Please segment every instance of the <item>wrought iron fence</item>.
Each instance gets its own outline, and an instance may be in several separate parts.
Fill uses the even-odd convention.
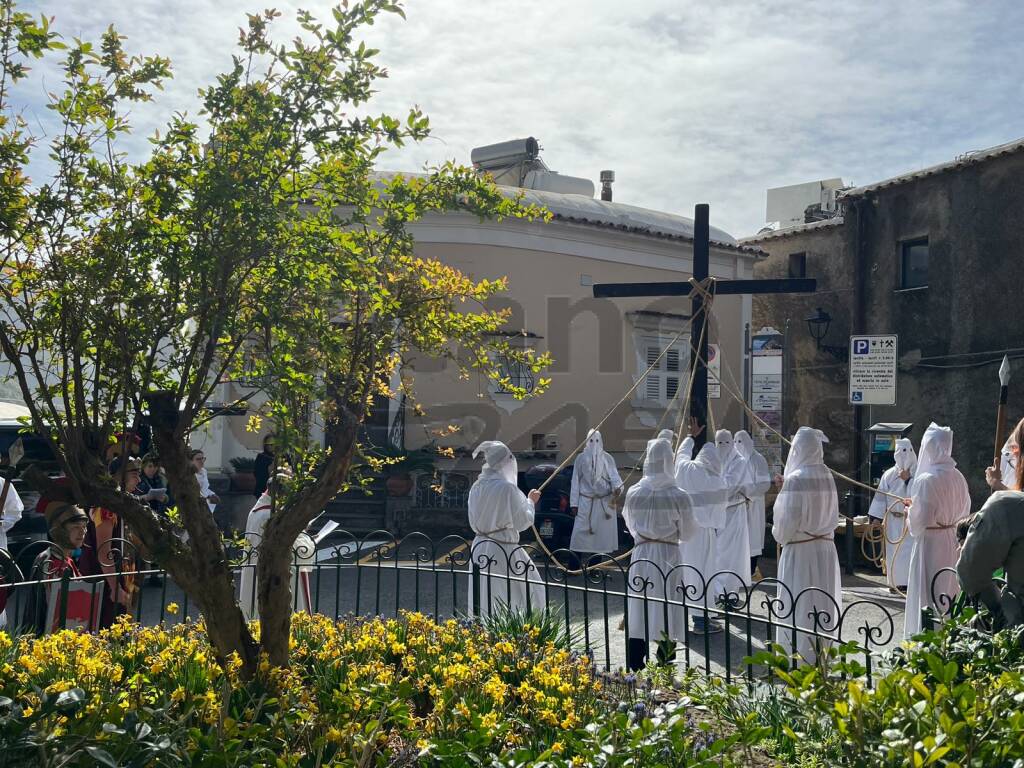
[[[564,624],[566,630],[606,671],[626,665],[627,636],[649,645],[667,637],[676,643],[675,662],[680,668],[753,681],[765,673],[750,658],[777,643],[797,661],[830,646],[862,660],[869,685],[876,675],[884,652],[900,643],[900,609],[891,602],[861,598],[842,606],[826,591],[815,587],[795,594],[774,577],[747,585],[740,574],[724,571],[705,579],[692,565],[678,566],[664,573],[654,561],[614,562],[606,556],[595,556],[573,568],[577,556],[563,549],[549,557],[527,545],[448,536],[436,541],[419,532],[397,539],[383,530],[361,538],[335,532],[329,544],[295,549],[293,607],[340,618],[346,615],[395,615],[404,610],[423,612],[438,618],[486,615],[499,609],[548,611]],[[57,546],[41,541],[15,559],[0,549],[0,592],[5,598],[9,631],[42,631],[74,625],[93,630],[100,622],[102,600],[130,595],[125,611],[144,624],[198,619],[198,610],[162,570],[127,567],[134,558],[129,541],[114,540],[102,559],[109,572],[85,577],[46,569],[46,552],[65,557]],[[249,617],[257,614],[255,590],[245,593],[244,580],[254,578],[256,549],[244,548],[232,552],[243,609]],[[925,626],[956,611],[957,597],[934,589],[954,571],[945,568],[932,579],[932,607],[926,610]],[[694,633],[692,620],[721,623],[721,633]],[[46,605],[46,626],[26,619],[26,612]]]

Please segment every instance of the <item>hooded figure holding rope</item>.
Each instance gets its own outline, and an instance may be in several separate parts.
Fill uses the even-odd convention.
[[[479,569],[479,615],[489,615],[502,608],[515,612],[542,611],[545,607],[543,582],[529,554],[519,543],[520,532],[528,529],[534,524],[535,504],[541,493],[535,489],[525,496],[517,485],[518,466],[515,457],[505,444],[497,441],[480,443],[472,456],[484,455],[484,464],[480,475],[470,490],[468,501],[469,524],[476,535],[471,546],[471,563]],[[474,584],[471,576],[469,587],[469,612],[473,614]]]
[[[721,476],[721,462],[718,448],[709,442],[704,445],[695,460],[690,460],[694,443],[688,436],[676,455],[675,472],[676,484],[688,494],[693,506],[696,529],[693,535],[681,543],[680,552],[688,601],[703,603],[706,597],[709,608],[714,606],[709,582],[717,569],[716,553],[719,545],[720,531],[725,528],[728,493],[725,482]],[[722,626],[701,612],[694,611],[693,628],[697,634],[721,632]],[[685,632],[686,627],[680,627],[680,633]]]
[[[907,540],[906,525],[907,511],[901,500],[909,497],[913,478],[917,468],[917,456],[909,439],[896,440],[894,456],[895,464],[882,475],[868,512],[871,517],[881,522],[884,541],[885,567],[888,584],[891,589],[905,591],[909,576],[912,542]]]
[[[611,455],[604,451],[601,433],[591,429],[585,448],[575,461],[570,492],[570,506],[576,515],[570,541],[570,550],[583,553],[610,553],[618,549],[618,528],[613,500],[622,490],[623,484]]]
[[[908,513],[909,531],[913,544],[908,578],[904,636],[907,640],[922,631],[921,610],[928,605],[941,614],[935,603],[939,595],[955,595],[957,588],[956,577],[952,573],[940,574],[941,570],[954,568],[958,558],[956,525],[971,514],[971,501],[967,483],[951,456],[953,435],[952,430],[932,423],[923,435],[917,471],[911,490],[912,503]]]
[[[837,489],[831,473],[824,463],[823,444],[827,439],[820,430],[801,426],[793,439],[784,470],[782,487],[774,505],[773,537],[783,547],[778,566],[780,625],[795,621],[798,631],[795,640],[791,629],[781,628],[777,631],[777,642],[790,654],[794,649],[807,664],[814,664],[828,642],[822,638],[836,631],[841,610],[841,582],[839,562],[833,539],[839,516]]]
[[[753,576],[757,568],[758,561],[764,550],[766,531],[766,509],[765,496],[771,487],[772,476],[767,461],[754,447],[752,437],[744,430],[735,432],[734,439],[735,452],[744,464],[744,479],[743,492],[749,500],[747,507],[747,526],[750,555],[750,571]]]
[[[673,456],[671,443],[664,438],[648,441],[642,479],[627,492],[623,514],[627,527],[635,542],[627,575],[628,611],[628,630],[627,659],[629,668],[634,671],[642,668],[646,662],[650,641],[664,643],[664,652],[658,656],[668,662],[674,656],[674,647],[678,628],[682,626],[680,605],[669,605],[666,600],[681,601],[684,594],[676,587],[681,582],[679,545],[693,536],[698,529],[689,495],[677,487],[672,470]]]
[[[743,588],[751,584],[748,518],[750,500],[748,494],[750,489],[747,477],[747,462],[735,449],[733,435],[726,429],[716,431],[715,440],[722,465],[722,477],[726,484],[729,498],[725,518],[725,525],[719,537],[716,568],[722,574],[715,579],[714,595],[716,601],[731,592],[742,592]]]

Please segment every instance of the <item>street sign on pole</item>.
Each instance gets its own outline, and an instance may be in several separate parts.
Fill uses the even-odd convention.
[[[875,405],[896,405],[897,398],[898,335],[854,335],[850,337],[849,361],[849,403],[854,406]]]

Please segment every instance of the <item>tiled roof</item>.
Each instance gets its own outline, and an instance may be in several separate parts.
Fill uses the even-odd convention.
[[[828,229],[842,225],[844,221],[843,216],[837,216],[830,219],[792,226],[781,229],[764,232],[748,237],[740,239],[740,243],[746,245],[768,241],[819,230]]]
[[[986,149],[965,153],[954,160],[897,176],[870,184],[849,189],[838,193],[837,198],[842,199],[859,197],[875,191],[951,171],[959,170],[1003,156],[1019,152],[1024,149],[1024,138]]]

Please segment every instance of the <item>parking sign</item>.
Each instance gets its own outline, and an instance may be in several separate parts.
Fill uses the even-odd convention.
[[[849,403],[853,405],[895,405],[897,401],[897,384],[898,336],[893,335],[850,336],[849,383]]]

